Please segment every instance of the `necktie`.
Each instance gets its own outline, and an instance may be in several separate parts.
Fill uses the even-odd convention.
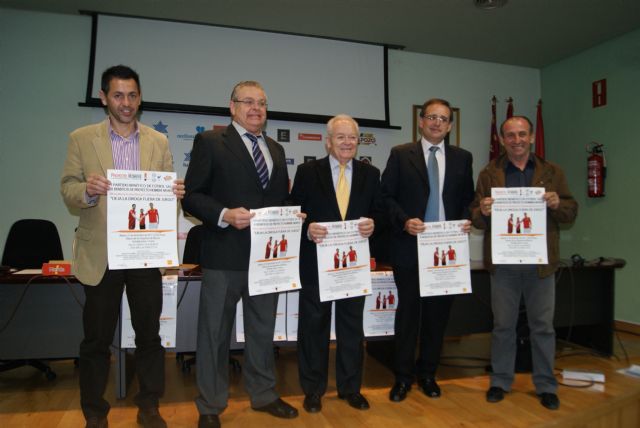
[[[350,189],[346,179],[345,174],[346,165],[339,164],[340,170],[339,175],[336,187],[336,196],[341,216],[344,221],[346,217],[350,193]]]
[[[439,148],[435,146],[431,146],[427,164],[427,168],[430,192],[429,194],[424,221],[429,222],[439,221],[439,203],[440,199],[439,178],[439,170],[436,156],[436,152]]]
[[[269,173],[264,156],[258,144],[258,138],[254,135],[249,133],[245,133],[245,135],[252,143],[252,152],[254,161],[257,171],[261,183],[263,188],[266,188],[269,180]]]

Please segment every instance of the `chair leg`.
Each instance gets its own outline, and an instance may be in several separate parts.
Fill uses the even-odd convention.
[[[0,372],[11,370],[24,366],[28,365],[37,369],[45,375],[46,379],[50,381],[54,380],[57,376],[46,363],[40,360],[11,360],[9,361],[4,361],[0,362]]]
[[[44,373],[45,377],[50,381],[54,380],[57,377],[56,373],[52,371],[48,364],[45,363],[39,360],[27,360],[27,364],[39,370]]]

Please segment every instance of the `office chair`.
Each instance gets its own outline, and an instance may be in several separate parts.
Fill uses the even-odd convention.
[[[204,225],[194,225],[189,231],[186,239],[184,251],[183,256],[183,263],[188,264],[200,264],[200,254],[202,241],[203,229]]]
[[[63,259],[63,254],[60,240],[57,228],[51,221],[38,219],[23,219],[15,222],[12,226],[6,239],[2,260],[2,265],[9,266],[16,269],[41,268],[43,263],[53,260],[59,260]]]
[[[12,226],[6,240],[2,260],[2,265],[17,269],[41,268],[43,263],[53,260],[63,260],[63,253],[57,228],[51,221],[38,219],[23,219],[15,222]],[[11,360],[9,361],[0,361],[0,372],[28,365],[33,367],[43,372],[48,380],[56,379],[56,375],[45,362],[37,360]]]

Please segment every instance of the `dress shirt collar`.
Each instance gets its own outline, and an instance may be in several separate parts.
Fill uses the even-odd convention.
[[[112,127],[110,118],[108,115],[106,119],[108,130],[108,134],[111,141],[117,138],[127,141],[135,140],[135,139],[139,138],[139,130],[138,121],[135,121],[135,129],[133,133],[126,137],[121,135]]]
[[[421,145],[426,156],[429,152],[430,147],[435,146],[439,148],[439,153],[444,154],[444,140],[442,140],[438,143],[437,144],[433,144],[427,140],[423,137],[421,139]]]
[[[232,121],[232,124],[236,130],[242,138],[246,138],[245,133],[251,133],[248,131],[243,127],[235,121]],[[261,133],[255,136],[259,139],[263,139],[264,141],[264,137],[263,133]]]
[[[329,155],[329,161],[331,169],[332,170],[339,170],[340,162],[336,159],[331,155]],[[346,170],[350,170],[352,169],[353,159],[352,159],[347,162],[345,171]]]

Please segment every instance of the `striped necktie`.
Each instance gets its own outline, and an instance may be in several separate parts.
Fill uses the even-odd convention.
[[[439,215],[440,211],[439,206],[440,201],[439,170],[438,163],[436,157],[436,153],[439,148],[436,146],[431,146],[429,149],[430,151],[427,163],[427,168],[429,184],[429,194],[424,221],[427,222],[434,222],[440,220]]]
[[[252,152],[254,161],[259,178],[263,188],[266,188],[269,180],[269,173],[264,156],[259,146],[258,141],[258,137],[254,135],[249,133],[245,133],[245,135],[252,143]]]

